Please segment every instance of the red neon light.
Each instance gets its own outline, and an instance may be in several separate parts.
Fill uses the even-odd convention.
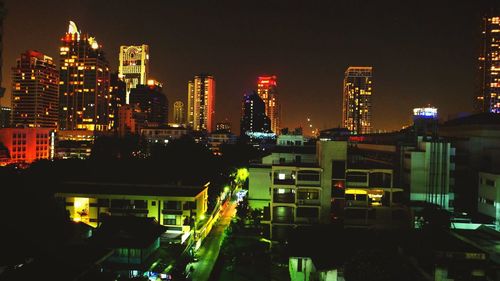
[[[349,139],[349,141],[356,142],[364,142],[366,138],[363,136],[350,136]]]

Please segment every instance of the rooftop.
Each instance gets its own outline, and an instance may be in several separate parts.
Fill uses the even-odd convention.
[[[172,196],[177,197],[195,197],[206,188],[208,188],[208,183],[203,186],[182,186],[174,185],[152,184],[136,184],[114,183],[81,182],[65,182],[56,187],[56,193],[92,194],[121,195],[161,196],[170,197]]]
[[[480,114],[476,114],[458,118],[447,121],[441,126],[446,127],[465,125],[500,125],[500,116],[499,114],[491,113],[478,113]]]
[[[157,223],[154,218],[147,218],[131,216],[108,216],[103,219],[102,225],[97,230],[94,236],[94,241],[105,246],[113,248],[147,248],[166,231],[167,228]]]

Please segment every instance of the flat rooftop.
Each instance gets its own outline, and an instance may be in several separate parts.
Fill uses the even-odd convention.
[[[63,182],[55,188],[56,193],[88,194],[117,195],[155,196],[164,197],[195,197],[205,189],[208,188],[208,185],[202,186],[183,186],[175,185],[153,184],[136,184],[114,183],[82,182]]]

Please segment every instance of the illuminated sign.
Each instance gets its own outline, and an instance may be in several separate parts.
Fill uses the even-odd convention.
[[[259,139],[272,139],[276,138],[276,135],[273,133],[254,132],[253,132],[247,131],[245,134],[252,138]]]
[[[433,118],[437,118],[437,108],[431,107],[426,107],[424,108],[415,108],[413,109],[413,113],[414,117]]]

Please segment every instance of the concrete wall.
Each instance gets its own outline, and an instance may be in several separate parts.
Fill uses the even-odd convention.
[[[255,209],[262,209],[268,206],[270,202],[271,198],[270,187],[271,189],[271,167],[249,167],[249,188],[248,195],[250,208]]]

